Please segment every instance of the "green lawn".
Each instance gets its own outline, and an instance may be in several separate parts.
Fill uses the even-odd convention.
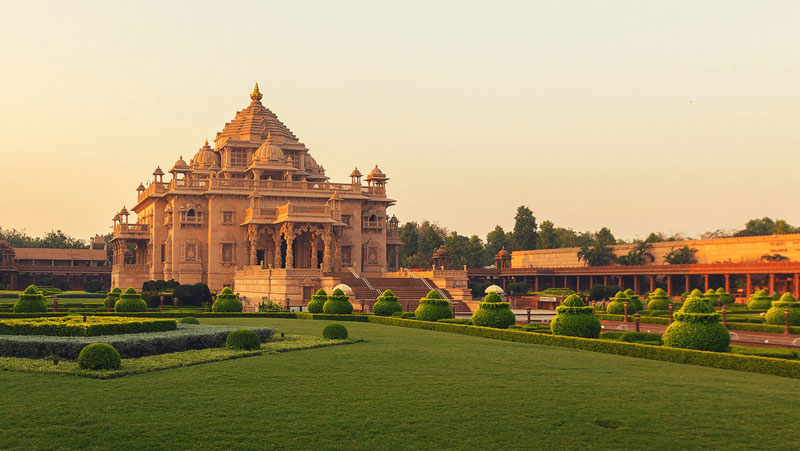
[[[217,448],[392,449],[482,448],[735,449],[795,449],[796,434],[792,419],[800,418],[800,381],[778,377],[645,360],[568,349],[490,340],[453,334],[364,323],[345,323],[352,338],[368,340],[358,344],[225,361],[107,380],[52,375],[0,372],[4,406],[0,411],[0,447],[153,449],[158,448],[205,449]],[[201,321],[205,324],[235,324],[273,327],[288,333],[319,334],[328,321],[222,318]]]

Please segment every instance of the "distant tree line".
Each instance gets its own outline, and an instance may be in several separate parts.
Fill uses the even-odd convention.
[[[89,240],[84,240],[70,236],[59,230],[47,232],[43,237],[33,237],[29,235],[23,230],[18,230],[13,228],[7,229],[0,228],[0,239],[8,241],[13,248],[53,248],[86,249],[89,247]]]

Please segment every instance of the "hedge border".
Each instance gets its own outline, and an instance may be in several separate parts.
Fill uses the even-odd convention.
[[[772,358],[682,349],[623,342],[543,334],[515,330],[490,328],[435,322],[427,322],[389,317],[370,317],[368,322],[381,324],[446,332],[500,340],[571,348],[588,351],[661,361],[733,370],[800,379],[800,362]]]
[[[732,331],[742,331],[761,332],[782,334],[785,330],[785,326],[781,325],[746,323],[745,322],[727,321],[727,328]],[[650,324],[669,325],[669,319],[661,317],[641,316],[640,323],[645,324]],[[598,314],[597,316],[603,321],[607,321],[624,322],[624,315]],[[800,326],[790,326],[790,333],[800,335]],[[629,313],[629,323],[633,323],[633,315]]]

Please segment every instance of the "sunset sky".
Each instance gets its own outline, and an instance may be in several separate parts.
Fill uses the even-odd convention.
[[[181,154],[187,160],[248,102],[254,81],[260,85],[264,103],[305,143],[333,181],[344,182],[355,165],[366,174],[376,163],[389,177],[388,194],[399,202],[389,210],[403,221],[430,219],[463,234],[484,236],[497,224],[511,229],[516,206],[528,204],[537,218],[582,231],[609,226],[617,237],[630,239],[658,231],[696,236],[707,230],[741,228],[747,219],[771,215],[800,226],[800,1],[717,1],[329,2],[20,2],[0,0],[0,138],[0,227],[23,229],[34,236],[56,228],[82,238],[109,232],[113,214],[135,202],[138,183],[148,181],[157,164],[167,171]]]

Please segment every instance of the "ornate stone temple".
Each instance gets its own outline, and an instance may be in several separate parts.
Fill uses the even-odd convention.
[[[377,273],[397,267],[399,246],[398,219],[387,217],[387,209],[396,202],[386,196],[386,184],[389,179],[376,165],[363,180],[357,168],[350,175],[350,183],[331,183],[323,168],[311,155],[308,148],[261,102],[262,96],[256,83],[249,106],[239,112],[216,136],[212,146],[207,141],[187,163],[181,156],[169,171],[172,179],[165,181],[163,169],[156,167],[149,185],[140,184],[135,205],[136,223],[129,222],[130,212],[124,208],[113,217],[113,255],[112,286],[140,288],[146,280],[173,279],[183,284],[204,282],[214,291],[228,284],[243,295],[296,300],[307,299],[314,288],[334,286],[350,266],[357,272]]]

